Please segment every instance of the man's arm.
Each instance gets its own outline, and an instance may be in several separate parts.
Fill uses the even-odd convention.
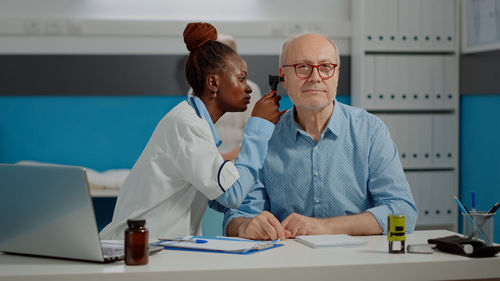
[[[354,215],[325,218],[313,218],[293,213],[288,216],[282,223],[285,230],[289,232],[289,238],[294,238],[300,235],[310,235],[333,234],[365,235],[381,234],[383,230],[373,215],[367,211],[359,214]]]
[[[406,230],[409,234],[414,230],[418,214],[416,206],[407,180],[402,167],[396,145],[395,145],[390,136],[388,128],[380,119],[376,118],[378,124],[373,125],[374,130],[370,146],[370,152],[368,156],[369,166],[368,190],[373,200],[374,207],[366,210],[372,214],[385,232],[387,231],[387,216],[390,214],[403,214],[406,218]]]
[[[289,232],[285,233],[285,230],[281,224],[275,216],[267,211],[265,211],[260,214],[252,218],[244,217],[239,217],[232,220],[227,226],[226,231],[228,236],[237,236],[249,239],[258,240],[274,240],[278,238],[282,240],[290,236]]]
[[[262,240],[275,239],[278,237],[285,240],[286,234],[277,218],[268,211],[269,207],[269,199],[266,191],[263,185],[259,180],[257,182],[244,200],[240,207],[237,209],[226,209],[224,218],[223,227],[227,236],[237,236],[249,239]]]

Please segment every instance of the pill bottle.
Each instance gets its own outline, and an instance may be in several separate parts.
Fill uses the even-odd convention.
[[[124,235],[125,249],[125,263],[128,265],[144,265],[148,263],[148,230],[145,226],[145,219],[128,219],[127,221],[128,227],[125,231]]]

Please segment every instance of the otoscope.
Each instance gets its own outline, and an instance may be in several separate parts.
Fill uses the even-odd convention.
[[[279,82],[284,81],[284,78],[279,76],[273,75],[269,75],[269,84],[271,88],[272,91],[274,91],[274,95],[278,94],[277,93],[277,87],[279,83]]]

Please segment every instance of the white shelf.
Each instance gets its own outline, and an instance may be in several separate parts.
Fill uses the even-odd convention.
[[[458,30],[459,0],[428,1],[424,0],[352,0],[352,62],[351,89],[352,105],[364,108],[378,116],[385,122],[398,149],[399,155],[419,211],[418,227],[432,228],[446,225],[456,230],[458,219],[457,207],[451,196],[458,194],[458,163],[459,113]]]

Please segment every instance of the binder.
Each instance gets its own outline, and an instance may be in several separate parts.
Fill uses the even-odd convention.
[[[428,114],[424,114],[420,116],[418,121],[420,128],[420,134],[421,142],[420,151],[419,166],[424,167],[428,167],[432,165],[432,125],[431,127],[432,120],[432,116]]]
[[[362,1],[362,3],[364,10],[364,23],[365,37],[364,39],[366,43],[366,48],[369,49],[373,49],[377,45],[375,40],[379,40],[376,37],[376,33],[375,31],[376,27],[373,23],[377,21],[377,17],[374,13],[375,11],[375,7],[379,4],[374,1]]]
[[[420,102],[422,109],[429,109],[433,107],[432,94],[431,95],[432,89],[432,69],[437,63],[435,60],[435,56],[423,56],[421,57],[423,67],[422,70],[423,72],[421,77],[423,78],[421,92],[420,96],[421,96]]]
[[[409,144],[408,167],[415,168],[421,167],[421,143],[422,139],[421,138],[421,130],[420,119],[419,115],[410,115],[408,119],[409,135]]]
[[[279,239],[271,241],[259,241],[243,239],[239,238],[223,237],[193,236],[189,236],[181,239],[185,241],[160,241],[151,245],[162,246],[167,250],[176,250],[199,251],[236,254],[249,254],[264,250],[270,249],[282,246]],[[197,240],[201,240],[205,243],[201,243],[187,242],[190,241],[194,241]]]
[[[396,96],[397,88],[399,83],[396,78],[397,66],[397,56],[391,55],[387,55],[389,56],[385,56],[385,60],[386,72],[384,73],[386,84],[386,93],[383,100],[381,102],[384,109],[394,109],[396,104]]]
[[[457,76],[458,63],[454,57],[455,56],[443,56],[444,70],[444,80],[446,84],[445,91],[445,96],[443,97],[446,109],[451,109],[455,108],[458,104],[458,74]]]
[[[409,133],[408,114],[399,114],[395,115],[394,126],[397,137],[399,141],[398,145],[401,162],[404,168],[407,168],[411,166],[409,146],[409,140],[410,138]]]
[[[437,109],[446,109],[444,95],[445,91],[444,90],[445,86],[444,77],[444,60],[442,56],[434,57],[434,63],[432,69],[430,70],[431,74],[431,81],[432,89],[431,91],[433,102],[432,108]]]
[[[435,188],[433,184],[433,180],[428,172],[420,172],[419,175],[421,185],[422,193],[422,210],[419,211],[419,214],[422,218],[422,224],[433,224],[434,222],[432,214],[432,205],[434,204],[433,200],[438,197],[434,194]]]
[[[446,135],[446,131],[444,118],[444,114],[433,114],[432,117],[433,119],[432,124],[433,132],[432,130],[433,142],[433,151],[432,162],[434,167],[446,167],[446,162],[443,156],[445,152],[446,148],[446,143],[448,136]]]
[[[409,64],[408,69],[409,67],[408,76],[409,77],[408,84],[408,88],[407,103],[410,108],[414,109],[419,107],[419,92],[422,82],[421,78],[421,74],[419,62],[419,56],[409,56]]]
[[[400,0],[398,4],[398,25],[399,29],[398,33],[398,46],[402,49],[406,49],[409,45],[409,36],[410,32],[409,23],[409,14],[410,10],[409,6],[409,2],[415,0]],[[374,2],[376,1],[372,1],[368,0],[370,2]]]
[[[446,20],[444,16],[445,11],[444,10],[444,0],[438,1],[433,1],[430,13],[432,13],[432,29],[433,31],[432,36],[432,40],[434,48],[438,50],[442,50],[443,48],[444,25]]]
[[[363,90],[364,96],[360,99],[362,100],[361,107],[372,108],[373,104],[375,100],[375,76],[377,75],[375,71],[375,55],[366,55],[365,60],[365,66],[364,85]]]
[[[422,48],[429,50],[435,48],[433,39],[434,33],[433,27],[436,21],[435,17],[436,15],[434,10],[433,12],[433,4],[437,1],[433,0],[422,0]]]
[[[442,16],[442,39],[440,43],[440,47],[447,50],[453,50],[455,45],[455,5],[456,5],[455,0],[440,0],[439,2],[441,6]]]
[[[385,49],[389,49],[393,50],[397,48],[397,44],[396,37],[398,36],[398,32],[397,28],[398,24],[398,0],[385,0],[385,9],[386,15],[384,19],[385,23],[384,30],[384,40],[382,46]],[[377,1],[372,1],[375,2]]]
[[[422,190],[420,182],[419,172],[411,171],[406,171],[405,174],[408,182],[419,213],[421,213],[423,209],[422,203],[423,202],[421,201],[426,199],[426,197],[423,197]],[[422,215],[419,215],[417,220],[417,224],[422,224]]]
[[[432,130],[433,142],[433,157],[432,164],[436,167],[447,168],[454,167],[456,163],[456,157],[458,145],[457,139],[449,136],[458,136],[458,122],[455,115],[450,113],[438,114],[433,114],[432,120],[433,120],[432,124],[433,132]]]
[[[411,103],[409,101],[409,82],[412,78],[408,75],[410,75],[409,71],[411,66],[410,65],[410,57],[407,55],[402,55],[398,57],[398,72],[395,77],[397,78],[397,83],[399,83],[398,97],[397,106],[400,109],[406,109],[410,108]]]
[[[384,45],[386,38],[385,29],[384,31],[385,25],[385,17],[387,16],[385,4],[385,1],[379,1],[381,2],[373,1],[364,1],[367,2],[374,2],[373,7],[372,5],[372,10],[367,10],[367,13],[371,13],[371,17],[372,19],[371,24],[373,25],[374,35],[374,43],[371,49],[376,50],[384,50]]]
[[[446,225],[447,224],[455,224],[457,217],[456,205],[453,197],[456,193],[455,188],[454,171],[435,171],[431,173],[430,178],[432,178],[435,192],[433,194],[429,194],[433,204],[433,223],[438,224]]]
[[[370,108],[377,109],[383,108],[384,104],[384,99],[387,95],[386,90],[387,84],[386,61],[385,56],[381,55],[377,55],[374,60],[375,64],[375,90],[376,95],[373,100],[372,107]]]
[[[412,49],[418,50],[420,46],[421,34],[421,25],[420,27],[421,19],[421,7],[422,3],[421,1],[409,0],[408,4],[409,12],[408,16],[409,22],[409,35],[408,42],[409,42],[408,46]]]

